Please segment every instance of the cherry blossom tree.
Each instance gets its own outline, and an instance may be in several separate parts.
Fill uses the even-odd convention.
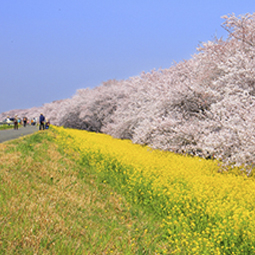
[[[17,115],[38,116],[42,112],[50,119],[53,124],[109,134],[117,138],[130,139],[135,143],[146,144],[154,148],[181,153],[186,153],[207,158],[214,157],[221,160],[227,164],[243,165],[249,175],[255,159],[255,130],[254,126],[255,120],[255,35],[255,14],[249,14],[238,16],[232,14],[223,16],[224,21],[222,26],[228,33],[228,39],[217,38],[200,44],[192,58],[175,64],[167,69],[153,70],[147,73],[143,72],[139,75],[125,80],[110,80],[93,89],[79,89],[72,98],[57,101],[35,108],[23,110],[14,110],[0,114],[0,118],[4,118],[8,115]]]

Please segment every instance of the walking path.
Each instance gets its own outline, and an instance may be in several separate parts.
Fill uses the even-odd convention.
[[[16,139],[23,136],[34,133],[34,132],[38,131],[38,126],[27,126],[25,127],[19,127],[19,129],[18,130],[10,129],[4,130],[0,130],[0,143],[10,140]]]

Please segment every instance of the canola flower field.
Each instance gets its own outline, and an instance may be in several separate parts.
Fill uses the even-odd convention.
[[[104,134],[98,134],[85,131],[70,129],[65,129],[61,127],[52,127],[56,135],[55,142],[65,148],[65,152],[81,164],[88,164],[96,169],[99,174],[104,176],[104,181],[119,190],[132,203],[139,204],[162,219],[162,238],[167,238],[169,245],[172,249],[171,254],[255,254],[255,214],[254,210],[255,192],[255,186],[254,179],[241,174],[225,173],[219,173],[220,163],[215,160],[205,160],[198,157],[190,157],[157,150],[153,150],[146,146],[137,145],[128,140],[120,140]]]

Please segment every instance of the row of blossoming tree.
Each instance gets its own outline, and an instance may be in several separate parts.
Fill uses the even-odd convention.
[[[167,69],[154,70],[126,80],[110,80],[93,89],[79,89],[72,98],[53,102],[40,107],[23,110],[14,110],[0,114],[1,118],[14,114],[33,116],[38,116],[42,112],[50,119],[53,124],[92,131],[107,133],[117,138],[130,139],[135,143],[146,144],[154,148],[182,153],[186,153],[208,157],[214,157],[228,164],[243,165],[248,169],[255,160],[255,35],[255,13],[238,16],[233,15],[224,16],[223,26],[228,32],[228,39],[226,40],[216,38],[212,41],[203,43],[198,47],[197,52],[190,60],[180,62]]]

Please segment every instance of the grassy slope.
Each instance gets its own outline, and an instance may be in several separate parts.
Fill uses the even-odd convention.
[[[62,150],[55,145],[52,138],[54,134],[50,130],[45,132],[37,132],[36,134],[0,145],[0,254],[154,254],[171,253],[166,250],[167,242],[160,234],[160,228],[161,220],[143,211],[141,207],[128,204],[123,197],[106,184],[95,174],[91,168],[79,165],[65,156]]]

